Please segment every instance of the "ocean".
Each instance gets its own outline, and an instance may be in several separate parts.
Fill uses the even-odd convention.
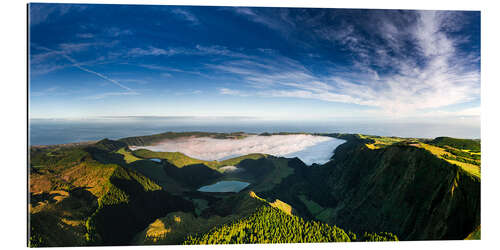
[[[169,131],[176,132],[194,131],[211,132],[236,132],[241,131],[249,133],[278,132],[340,133],[357,133],[373,135],[421,138],[434,138],[440,136],[475,139],[480,138],[480,123],[431,123],[425,123],[363,122],[341,121],[271,121],[228,119],[208,119],[204,120],[191,119],[135,118],[123,118],[121,119],[92,119],[80,120],[58,119],[31,119],[29,123],[28,135],[30,145],[46,145],[70,143],[105,139],[116,139],[133,136],[150,135]]]

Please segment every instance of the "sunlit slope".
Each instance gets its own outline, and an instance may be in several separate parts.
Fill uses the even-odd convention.
[[[194,235],[190,235],[182,244],[235,244],[258,243],[295,243],[318,242],[336,242],[365,241],[380,241],[397,240],[397,237],[390,233],[372,234],[366,233],[359,237],[355,234],[351,232],[348,233],[340,228],[316,221],[306,221],[301,218],[290,213],[290,206],[280,201],[269,203],[252,192],[249,195],[263,203],[249,216],[214,228],[204,234]],[[275,205],[278,203],[282,205]]]
[[[481,226],[479,226],[479,227],[466,237],[465,240],[480,240],[481,238]]]
[[[209,244],[242,243],[312,242],[363,241],[371,240],[376,241],[397,240],[397,237],[390,233],[364,233],[358,236],[351,232],[347,232],[337,227],[316,221],[306,221],[291,213],[291,206],[281,201],[268,202],[251,191],[247,193],[234,194],[219,201],[214,205],[210,216],[194,216],[188,213],[175,212],[157,220],[152,223],[135,237],[136,244]],[[230,213],[224,211],[228,205],[232,208]]]
[[[363,140],[366,147],[373,150],[381,149],[393,145],[402,145],[420,147],[425,149],[433,154],[437,157],[445,160],[460,167],[464,170],[480,178],[481,162],[480,140],[474,139],[460,139],[448,137],[438,137],[432,140],[426,139],[411,138],[389,137],[366,135],[356,134],[355,137],[360,140]]]
[[[435,145],[430,140],[343,134],[321,134],[348,140],[337,148],[333,160],[324,165],[307,166],[299,158],[287,158],[256,154],[238,157],[224,161],[203,161],[178,153],[164,153],[145,150],[131,151],[124,142],[105,139],[96,143],[77,146],[55,146],[33,147],[30,154],[30,184],[31,246],[123,245],[132,244],[163,244],[198,243],[277,242],[315,242],[345,240],[340,232],[346,233],[350,241],[394,239],[393,235],[388,233],[375,234],[366,232],[390,232],[404,240],[480,238],[480,178],[471,171],[452,163],[443,155],[448,154],[473,160],[480,152],[454,145]],[[204,193],[195,191],[200,187],[221,180],[238,180],[252,183],[241,193]],[[295,234],[288,232],[285,223],[296,230],[306,230]],[[222,166],[235,166],[236,171],[220,171]],[[271,238],[266,234],[275,228],[279,233]],[[303,233],[312,228],[320,233],[311,235]],[[160,158],[162,162],[154,162],[151,158]],[[264,222],[266,217],[269,225],[257,225]]]
[[[449,146],[457,149],[473,151],[474,152],[480,152],[481,148],[481,144],[480,140],[464,139],[455,138],[447,137],[438,137],[433,140],[429,143],[431,144],[442,147]]]
[[[30,171],[30,246],[67,246],[90,245],[121,245],[128,244],[132,236],[156,218],[176,210],[193,211],[192,203],[165,191],[158,184],[141,174],[127,167],[127,163],[122,156],[112,151],[121,148],[122,144],[107,140],[104,140],[93,145],[72,147],[33,148],[31,152]]]
[[[137,158],[128,165],[133,167],[142,173],[159,182],[162,186],[166,186],[173,181],[167,178],[171,178],[176,182],[181,183],[177,187],[182,186],[188,189],[197,189],[203,185],[211,184],[217,180],[226,178],[247,181],[253,184],[252,188],[260,191],[270,189],[284,178],[294,172],[288,165],[288,159],[282,157],[278,157],[262,154],[251,154],[237,157],[221,161],[205,161],[192,158],[178,152],[155,152],[145,149],[141,149],[133,151],[121,149],[116,152],[123,154],[125,159]],[[236,173],[224,172],[221,168],[225,166],[237,166],[238,170]],[[166,160],[160,164],[145,160],[153,158]],[[175,187],[169,187],[175,190]]]
[[[370,149],[365,146],[371,140],[357,136],[349,136],[348,142],[336,148],[334,160],[318,168],[308,168],[299,162],[292,164],[295,173],[286,178],[272,190],[263,193],[264,197],[278,197],[290,204],[304,217],[318,219],[327,223],[334,223],[343,228],[347,228],[356,232],[365,231],[379,231],[392,232],[402,239],[407,240],[430,239],[464,239],[480,224],[480,179],[459,167],[437,157],[424,149],[406,144],[395,144],[376,149]]]
[[[457,166],[438,158],[424,150],[410,146],[391,146],[377,152],[360,148],[351,153],[349,158],[343,159],[331,164],[331,168],[325,171],[331,182],[332,193],[339,204],[332,215],[330,220],[355,230],[392,231],[403,239],[464,239],[480,222],[480,179]]]
[[[468,152],[466,156],[462,156],[460,153],[466,154],[466,152],[452,148],[448,146],[440,147],[429,144],[419,142],[415,146],[423,148],[433,154],[437,157],[460,167],[467,172],[479,178],[481,177],[481,163],[480,159],[473,159],[468,157],[469,153]],[[478,153],[479,158],[480,158],[480,153]]]
[[[202,234],[207,232],[211,229],[218,226],[250,216],[257,209],[264,204],[260,201],[251,197],[246,193],[241,193],[217,198],[208,196],[202,197],[210,199],[209,206],[203,212],[200,217],[191,213],[177,212],[171,213],[164,217],[158,219],[152,223],[144,230],[137,234],[134,240],[134,244],[181,244],[188,235]]]

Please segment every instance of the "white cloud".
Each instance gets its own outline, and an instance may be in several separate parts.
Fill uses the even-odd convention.
[[[51,20],[62,16],[67,14],[70,10],[79,12],[84,10],[88,7],[84,5],[79,5],[63,4],[59,5],[31,3],[33,4],[29,4],[29,19],[30,25],[36,25],[47,22]]]
[[[91,100],[97,100],[106,98],[114,96],[129,96],[140,95],[136,92],[105,92],[107,93],[102,93],[90,96],[85,97],[82,99]]]
[[[301,134],[299,135],[284,135],[262,136],[253,135],[242,139],[225,139],[201,138],[184,138],[164,141],[153,146],[132,147],[133,150],[141,148],[145,148],[153,151],[170,152],[180,152],[197,159],[208,160],[222,160],[253,153],[261,153],[291,158],[296,157],[300,158],[303,162],[309,165],[314,163],[323,164],[330,160],[336,147],[346,141],[329,137],[306,135]]]
[[[93,38],[94,36],[94,34],[88,33],[80,33],[75,35],[79,38],[87,38],[85,39]]]
[[[30,93],[29,93],[31,97],[35,97],[51,95],[62,95],[67,93],[61,93],[61,91],[58,91],[60,87],[54,86],[40,91],[30,91]]]
[[[426,11],[416,12],[415,22],[404,29],[397,28],[396,20],[389,19],[382,15],[376,17],[376,21],[382,25],[375,31],[385,43],[375,42],[361,35],[353,24],[345,24],[338,27],[322,27],[314,32],[324,39],[343,45],[353,53],[354,66],[345,68],[337,67],[329,74],[319,75],[311,72],[298,62],[274,53],[262,58],[254,57],[249,60],[235,60],[209,66],[215,69],[237,75],[251,87],[261,89],[261,91],[234,92],[238,90],[225,91],[232,94],[259,95],[277,97],[292,97],[364,105],[379,108],[382,115],[397,116],[422,113],[427,109],[434,109],[478,100],[480,96],[480,73],[478,67],[470,67],[471,62],[476,62],[481,59],[473,53],[465,55],[458,54],[457,46],[464,41],[462,37],[451,37],[444,32],[451,29],[454,12]],[[408,49],[401,49],[410,41],[416,48],[408,55]],[[256,15],[252,10],[243,8],[236,10],[246,15]],[[380,67],[392,69],[390,73],[379,73]]]
[[[115,27],[111,27],[105,31],[108,36],[115,37],[126,35],[131,35],[134,33],[131,30],[127,29],[122,29]]]
[[[172,13],[176,14],[179,17],[189,22],[193,25],[199,25],[200,23],[197,17],[193,14],[185,9],[176,8],[172,10]]]
[[[113,47],[118,41],[113,41],[108,43],[96,42],[68,43],[63,43],[59,44],[57,49],[51,49],[32,43],[30,53],[30,73],[38,75],[74,66],[74,63],[68,63],[68,59],[64,55],[72,55],[87,50],[91,47],[98,47],[102,46],[107,47]],[[103,62],[106,57],[102,56],[90,61],[78,62],[80,66]]]
[[[248,8],[234,8],[235,12],[241,15],[243,15],[247,17],[254,22],[262,24],[274,29],[278,29],[280,28],[280,24],[275,20],[277,19],[268,18],[264,15],[259,15],[255,13],[252,9]]]
[[[149,46],[149,47],[145,49],[141,48],[133,48],[129,50],[128,55],[131,56],[159,56],[161,55],[170,56],[183,53],[184,51],[180,49],[171,48],[165,49]]]
[[[61,44],[60,46],[62,50],[58,51],[43,47],[39,46],[35,46],[39,49],[46,51],[45,54],[49,54],[51,56],[59,56],[65,59],[71,63],[70,65],[79,69],[82,71],[87,72],[115,85],[121,89],[126,91],[122,92],[117,92],[103,93],[89,97],[84,99],[101,99],[105,97],[111,96],[124,95],[139,95],[136,91],[124,85],[118,81],[107,76],[103,74],[90,69],[85,66],[81,63],[76,60],[72,57],[67,55],[73,51],[77,51],[82,49],[88,46],[85,42],[81,44]]]
[[[220,88],[219,90],[220,94],[226,95],[241,96],[247,96],[249,95],[238,90],[231,89],[225,88]]]

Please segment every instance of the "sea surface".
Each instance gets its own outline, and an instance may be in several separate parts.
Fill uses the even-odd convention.
[[[153,119],[147,119],[99,119],[77,120],[53,119],[30,119],[28,132],[30,145],[46,145],[70,143],[104,139],[116,139],[133,136],[148,135],[170,131],[175,132],[195,131],[212,132],[234,132],[241,131],[249,133],[280,132],[340,133],[358,133],[374,135],[422,138],[434,138],[440,136],[446,136],[471,139],[480,138],[480,123],[435,123],[431,122],[427,123],[358,122],[335,121],[321,122],[295,121],[246,121],[216,120],[187,120]]]

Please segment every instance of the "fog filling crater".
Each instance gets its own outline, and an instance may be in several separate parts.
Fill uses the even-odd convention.
[[[336,147],[345,142],[345,140],[330,137],[301,134],[293,135],[279,135],[265,136],[251,135],[242,139],[217,139],[205,137],[191,138],[184,138],[164,141],[151,146],[141,146],[131,147],[133,150],[143,148],[153,151],[164,152],[180,152],[193,158],[210,161],[217,160],[223,160],[253,153],[261,153],[290,158],[297,157],[302,160],[305,164],[310,165],[314,163],[323,164],[330,160]]]

